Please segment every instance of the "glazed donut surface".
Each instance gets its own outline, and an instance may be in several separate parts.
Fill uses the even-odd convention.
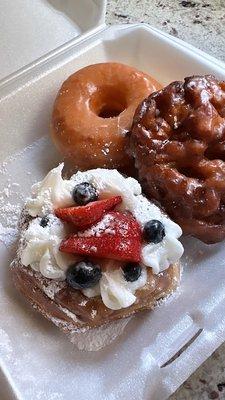
[[[74,73],[64,82],[56,98],[53,111],[51,132],[54,143],[63,155],[75,168],[84,170],[97,167],[108,168],[116,168],[127,173],[132,162],[125,152],[126,147],[129,142],[127,135],[132,123],[134,113],[139,103],[151,93],[161,87],[154,79],[132,67],[117,63],[102,63],[88,66]]]

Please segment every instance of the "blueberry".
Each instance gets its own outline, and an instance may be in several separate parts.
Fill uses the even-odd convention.
[[[97,283],[98,283],[101,277],[101,271],[100,267],[96,264],[93,264],[92,262],[85,260],[72,265],[68,268],[66,275],[66,279],[68,284],[75,289],[83,289],[92,287]]]
[[[40,222],[40,226],[44,227],[43,228],[47,226],[49,222],[49,217],[45,216],[43,217],[42,218]]]
[[[123,273],[126,280],[126,281],[130,282],[134,282],[135,281],[140,277],[142,270],[140,264],[136,263],[129,263],[124,266],[123,269]]]
[[[76,203],[79,205],[85,205],[90,202],[96,201],[98,198],[98,193],[95,187],[91,184],[87,182],[83,182],[75,186],[74,191],[73,189],[72,195],[75,202]]]
[[[164,226],[160,221],[156,220],[150,220],[145,224],[143,232],[144,238],[147,242],[151,242],[156,244],[162,241],[165,235],[165,230]]]

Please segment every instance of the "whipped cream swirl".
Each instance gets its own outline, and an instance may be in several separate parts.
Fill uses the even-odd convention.
[[[113,270],[110,270],[110,266],[106,271],[102,273],[102,277],[99,283],[93,288],[88,289],[84,289],[83,292],[87,297],[94,297],[98,295],[101,295],[103,303],[110,309],[117,310],[131,306],[136,300],[135,294],[136,290],[142,287],[146,284],[147,280],[147,272],[145,267],[142,268],[142,272],[140,276],[136,281],[132,282],[127,282],[123,276],[123,272],[121,268]]]
[[[77,261],[78,257],[68,254],[60,252],[59,248],[61,241],[69,234],[66,224],[63,224],[58,218],[51,214],[49,215],[49,223],[44,227],[40,226],[41,221],[41,217],[37,217],[30,222],[27,230],[24,231],[22,239],[25,243],[25,246],[21,252],[21,261],[24,266],[30,265],[33,270],[38,271],[46,278],[64,280],[66,276],[66,271],[69,265]]]
[[[150,219],[156,219],[162,222],[165,228],[165,236],[161,242],[157,244],[143,242],[141,254],[143,267],[142,273],[139,279],[132,283],[125,280],[121,269],[104,271],[100,282],[95,288],[83,291],[85,295],[89,297],[101,294],[102,299],[106,306],[113,309],[128,307],[136,301],[135,291],[146,284],[147,278],[145,267],[151,267],[156,275],[168,268],[170,264],[177,262],[183,254],[183,246],[178,240],[182,233],[181,228],[167,217],[159,208],[143,196],[141,186],[135,179],[130,177],[126,178],[116,170],[96,169],[83,172],[78,172],[69,179],[62,179],[63,163],[49,172],[42,182],[35,184],[32,188],[32,197],[27,199],[26,208],[29,215],[36,218],[31,221],[24,237],[26,244],[21,255],[21,260],[24,265],[30,265],[34,269],[39,271],[45,276],[52,279],[65,279],[66,270],[76,257],[59,252],[60,241],[67,235],[66,226],[53,214],[55,208],[74,205],[72,191],[75,185],[84,182],[92,183],[98,191],[101,199],[117,195],[122,196],[122,202],[117,209],[123,211],[130,211],[143,228]],[[50,213],[50,224],[43,229],[40,225],[40,217]]]

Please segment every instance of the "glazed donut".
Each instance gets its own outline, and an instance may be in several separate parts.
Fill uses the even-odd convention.
[[[140,102],[151,93],[161,87],[159,83],[144,73],[132,67],[118,63],[102,63],[88,66],[74,73],[64,82],[56,98],[53,111],[51,132],[54,143],[65,159],[76,168],[81,170],[99,167],[106,168],[116,168],[124,172],[129,172],[132,161],[125,153],[125,149],[128,142],[127,134],[131,126],[135,110]]]
[[[184,233],[192,235],[207,243],[214,243],[225,239],[225,83],[212,76],[194,76],[185,78],[184,82],[173,82],[165,88],[151,95],[140,105],[135,114],[133,126],[131,130],[131,147],[138,171],[139,178],[147,195],[159,202],[167,212],[182,228]]]

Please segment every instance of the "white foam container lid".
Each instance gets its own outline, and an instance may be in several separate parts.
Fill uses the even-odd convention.
[[[84,37],[92,31],[98,30],[104,24],[105,14],[106,0],[5,0],[1,0],[0,5],[0,25],[1,29],[0,52],[1,57],[0,80],[12,73],[71,40],[79,41],[81,37]]]
[[[0,130],[1,136],[0,159],[0,255],[1,262],[0,275],[0,396],[1,400],[66,400],[70,399],[114,400],[119,399],[140,400],[164,400],[175,391],[181,384],[225,339],[225,271],[224,264],[225,254],[224,243],[208,246],[195,239],[184,239],[185,253],[183,259],[184,269],[180,290],[164,304],[150,313],[138,314],[127,326],[123,334],[108,347],[93,353],[82,352],[73,347],[66,337],[40,315],[33,311],[13,287],[9,273],[9,263],[15,252],[15,223],[25,196],[29,194],[31,184],[45,175],[60,160],[48,137],[50,116],[55,95],[63,80],[71,73],[88,64],[107,61],[117,61],[132,65],[152,75],[163,84],[194,74],[212,73],[221,78],[225,78],[225,64],[182,42],[146,25],[141,24],[107,27],[103,24],[83,36],[72,39],[47,55],[2,80],[0,86]]]

